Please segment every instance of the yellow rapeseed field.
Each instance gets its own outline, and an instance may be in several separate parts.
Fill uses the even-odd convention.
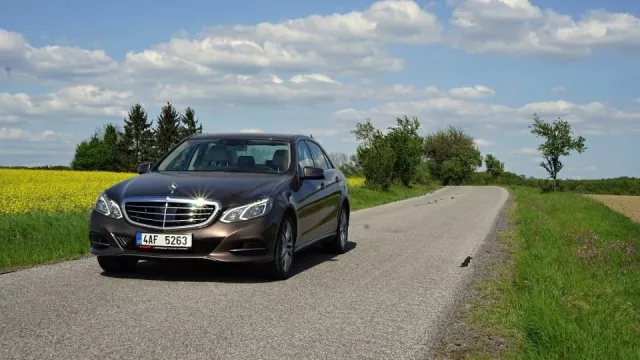
[[[136,175],[131,173],[91,172],[49,170],[7,169],[0,169],[0,183],[3,184],[3,189],[0,193],[0,213],[11,214],[38,212],[67,212],[91,209],[99,194],[106,188],[120,181]]]
[[[38,212],[44,212],[48,213],[82,211],[91,209],[101,191],[121,181],[136,175],[135,173],[89,172],[73,171],[0,169],[0,183],[4,186],[0,194],[0,214],[20,214]],[[364,178],[349,178],[348,182],[350,187],[358,187],[364,184]]]

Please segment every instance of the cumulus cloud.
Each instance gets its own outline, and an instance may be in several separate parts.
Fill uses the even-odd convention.
[[[126,115],[126,111],[132,101],[132,92],[128,91],[122,92],[97,87],[90,85],[78,85],[60,89],[56,92],[42,95],[31,95],[24,93],[0,93],[0,118],[4,117],[10,119],[14,117],[37,117],[42,119],[52,117],[61,120],[67,117],[92,117],[96,116],[121,117]]]
[[[454,88],[448,91],[450,95],[456,98],[468,98],[472,99],[477,98],[484,98],[492,96],[496,93],[494,90],[481,85],[477,85],[473,87],[466,87]]]
[[[453,29],[448,38],[452,46],[474,53],[495,53],[519,56],[529,56],[559,59],[573,59],[587,56],[598,50],[640,50],[640,18],[626,13],[610,13],[604,10],[592,10],[583,15],[577,20],[567,15],[560,14],[550,9],[542,9],[534,5],[528,0],[465,0],[455,4],[450,23]]]
[[[152,97],[158,99],[171,99],[176,102],[187,101],[192,104],[213,103],[211,102],[263,105],[281,103],[293,104],[326,103],[332,103],[345,104],[361,100],[388,100],[412,98],[418,98],[441,93],[434,87],[419,88],[397,84],[389,86],[353,84],[343,83],[323,74],[311,73],[313,74],[300,74],[284,79],[273,74],[247,75],[228,74],[217,78],[212,78],[205,82],[186,81],[176,85],[162,84],[151,89]]]
[[[474,139],[475,144],[480,147],[485,147],[493,145],[494,143],[488,140],[480,138],[475,138],[477,139]]]
[[[112,72],[118,68],[117,62],[111,58],[102,50],[89,50],[76,47],[54,46],[35,47],[29,44],[21,34],[0,29],[0,65],[5,71],[0,75],[0,79],[3,77],[16,76],[27,79],[31,78],[50,79],[63,79],[67,80],[87,78]]]
[[[356,74],[400,71],[404,65],[404,60],[390,56],[380,45],[387,43],[404,43],[420,45],[431,44],[440,41],[442,26],[434,15],[413,1],[386,0],[375,2],[365,11],[353,11],[345,14],[315,15],[273,23],[265,22],[254,25],[238,25],[213,27],[191,39],[182,37],[140,52],[128,52],[124,66],[127,72],[154,72],[158,74],[168,70],[196,75],[211,75],[217,72],[254,73],[262,70],[306,72],[311,71],[324,71],[343,74]]]
[[[60,157],[64,158],[68,157],[72,154],[76,144],[80,140],[77,135],[63,132],[58,132],[53,130],[33,131],[20,128],[6,127],[0,128],[0,164],[5,165],[25,165],[32,166],[60,164]]]
[[[418,117],[424,126],[434,128],[441,126],[444,120],[447,124],[475,127],[486,127],[508,131],[518,128],[517,132],[524,134],[530,131],[525,127],[531,123],[533,113],[537,113],[543,119],[551,122],[559,116],[573,124],[575,132],[586,135],[618,135],[640,123],[640,112],[619,110],[603,103],[595,102],[584,104],[576,104],[565,101],[537,102],[529,103],[519,107],[487,103],[468,99],[460,99],[443,96],[419,100],[390,102],[365,110],[349,108],[336,111],[333,115],[336,121],[352,124],[369,117],[373,123],[384,127],[389,126],[395,117],[405,115]]]

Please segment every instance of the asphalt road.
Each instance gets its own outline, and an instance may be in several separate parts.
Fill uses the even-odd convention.
[[[495,219],[508,197],[506,190],[493,187],[449,187],[426,196],[353,213],[350,230],[351,249],[345,254],[332,258],[316,248],[297,254],[294,277],[284,282],[268,282],[252,273],[255,269],[221,267],[205,263],[192,266],[142,263],[135,277],[119,278],[103,275],[96,261],[92,258],[33,268],[0,275],[0,359],[7,359],[98,359],[271,359],[345,359],[358,358],[383,359],[428,358],[437,334],[455,298],[470,275],[471,267],[459,267],[464,258],[475,253],[491,231]]]

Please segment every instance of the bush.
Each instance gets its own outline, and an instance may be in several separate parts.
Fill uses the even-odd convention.
[[[362,145],[358,147],[357,154],[359,160],[362,167],[365,178],[365,186],[370,188],[388,190],[393,183],[394,175],[395,154],[388,138],[378,132],[372,135],[370,142],[367,147]]]
[[[428,135],[425,139],[424,146],[424,151],[427,157],[427,162],[430,174],[436,179],[440,181],[442,185],[457,185],[468,183],[472,178],[477,168],[482,165],[482,157],[480,152],[476,146],[473,138],[460,128],[449,126],[447,129],[438,131]]]

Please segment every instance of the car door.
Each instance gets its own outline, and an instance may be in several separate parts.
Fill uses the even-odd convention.
[[[339,183],[340,179],[328,156],[322,148],[317,142],[310,140],[305,140],[308,146],[312,156],[315,166],[324,170],[325,178],[320,184],[321,190],[319,193],[320,209],[316,215],[318,218],[318,228],[317,235],[320,236],[328,234],[337,230],[338,224],[338,213],[340,209],[340,202],[341,196]]]
[[[316,238],[319,234],[320,222],[321,216],[317,215],[322,211],[322,202],[323,180],[305,179],[301,181],[300,186],[292,195],[295,201],[298,213],[298,231],[299,237],[297,241],[297,246],[301,246]],[[315,167],[311,153],[307,145],[303,140],[299,140],[296,145],[296,150],[298,162],[298,172],[301,176],[305,166]]]

